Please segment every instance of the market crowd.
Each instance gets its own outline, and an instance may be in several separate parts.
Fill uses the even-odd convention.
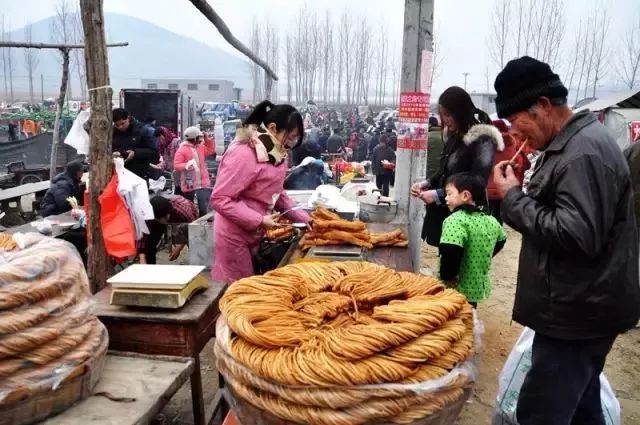
[[[429,120],[429,176],[411,187],[411,194],[427,206],[422,235],[427,244],[438,247],[440,258],[439,278],[464,293],[475,308],[491,295],[490,264],[507,240],[503,223],[523,235],[512,319],[535,331],[531,365],[518,398],[517,417],[520,425],[605,424],[600,401],[600,374],[617,336],[635,326],[640,316],[639,255],[638,225],[640,174],[640,143],[623,153],[608,130],[588,111],[574,113],[567,102],[568,90],[548,64],[526,56],[509,62],[495,79],[497,121],[475,106],[469,94],[460,87],[448,87],[438,98],[439,116]],[[215,182],[212,186],[205,159],[215,154],[213,137],[191,126],[180,136],[148,119],[140,123],[122,109],[113,110],[113,154],[124,159],[126,168],[148,182],[166,174],[175,182],[175,193],[150,199],[156,217],[140,246],[140,260],[154,264],[159,243],[169,223],[188,223],[211,210],[215,210],[213,280],[229,283],[255,273],[253,256],[260,241],[260,231],[277,226],[278,212],[285,212],[293,222],[310,223],[310,216],[303,210],[288,211],[296,205],[284,189],[316,186],[327,180],[325,162],[340,160],[367,164],[383,194],[388,196],[394,179],[397,132],[392,121],[375,123],[371,114],[362,119],[357,111],[347,111],[342,120],[335,111],[314,117],[291,106],[264,101],[254,107],[220,161]],[[42,205],[42,215],[56,214],[67,208],[63,200],[76,189],[81,173],[76,164],[69,164],[64,174],[56,178]],[[175,260],[187,242],[182,234],[170,258]]]

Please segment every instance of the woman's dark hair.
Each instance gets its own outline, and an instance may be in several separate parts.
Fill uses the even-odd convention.
[[[284,131],[291,132],[297,128],[300,134],[298,142],[295,147],[300,145],[304,136],[304,125],[302,116],[296,108],[287,104],[282,104],[276,105],[269,101],[265,100],[256,106],[249,116],[244,120],[244,125],[252,124],[257,125],[263,124],[266,126],[271,123],[275,124],[278,131]]]
[[[458,192],[469,191],[472,197],[473,202],[478,206],[485,205],[486,194],[485,185],[480,177],[475,174],[468,172],[463,172],[461,173],[457,173],[452,175],[447,179],[445,187],[450,184],[454,186]]]
[[[451,86],[442,93],[437,103],[444,107],[452,116],[457,124],[459,133],[466,134],[471,127],[476,124],[491,124],[491,120],[488,114],[475,106],[469,94],[463,89],[457,86]]]
[[[171,202],[166,198],[160,195],[152,197],[149,201],[152,207],[154,214],[155,218],[163,218],[172,213],[172,209]]]

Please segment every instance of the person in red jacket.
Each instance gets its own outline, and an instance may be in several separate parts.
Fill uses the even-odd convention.
[[[525,141],[518,135],[510,132],[504,120],[494,120],[493,125],[500,130],[504,141],[504,150],[500,151],[496,151],[495,164],[505,161],[509,161],[518,153],[513,162],[515,163],[514,170],[517,178],[522,184],[524,177],[524,173],[529,169],[530,165],[527,155],[531,150],[525,146],[519,153],[518,150]],[[502,197],[496,187],[492,173],[487,186],[487,192],[489,203],[489,213],[502,223],[501,210]]]
[[[175,170],[181,172],[181,190],[184,197],[192,201],[195,199],[197,203],[200,217],[204,215],[208,212],[209,206],[209,201],[211,194],[210,179],[207,165],[205,160],[207,156],[215,155],[215,144],[213,139],[207,135],[202,133],[197,127],[190,127],[185,130],[184,135],[185,141],[182,142],[175,155],[173,163]]]

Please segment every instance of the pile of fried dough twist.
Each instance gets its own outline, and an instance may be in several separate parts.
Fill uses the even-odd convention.
[[[313,221],[311,231],[305,234],[300,243],[301,249],[306,250],[314,246],[335,245],[341,245],[346,244],[358,246],[369,249],[379,246],[408,247],[408,241],[402,230],[398,229],[385,233],[370,233],[365,223],[358,221],[350,221],[342,219],[340,216],[324,208],[318,208],[312,214]]]
[[[473,313],[464,296],[453,289],[446,289],[437,279],[406,272],[400,272],[367,262],[307,263],[285,266],[263,275],[243,279],[231,285],[221,300],[220,307],[229,336],[217,338],[216,351],[219,370],[225,375],[235,395],[280,418],[297,423],[352,425],[366,424],[382,420],[394,423],[409,423],[430,416],[464,397],[471,383],[471,376],[457,373],[457,366],[469,359],[474,353]],[[432,388],[423,385],[439,378],[448,382]],[[418,384],[422,390],[417,390],[410,384]]]
[[[24,249],[16,248],[4,252],[3,258],[6,262],[0,265],[0,413],[4,405],[52,390],[52,386],[64,382],[86,372],[90,363],[100,356],[105,356],[108,343],[108,336],[105,328],[91,312],[91,296],[86,271],[76,250],[69,243],[30,232],[27,245]]]

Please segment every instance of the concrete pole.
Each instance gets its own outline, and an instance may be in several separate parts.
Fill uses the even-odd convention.
[[[470,74],[469,72],[465,72],[464,74],[463,72],[464,78],[464,88],[466,92],[467,89],[467,79]]]
[[[406,223],[409,227],[410,253],[412,257],[414,271],[419,271],[420,267],[421,239],[421,233],[425,212],[424,203],[410,195],[410,186],[415,180],[426,178],[426,164],[427,154],[426,149],[420,150],[399,148],[396,153],[397,159],[395,191],[398,202],[398,214],[395,221],[399,223]],[[433,51],[433,24],[434,0],[405,0],[402,70],[401,81],[401,92],[417,92],[427,90],[420,86],[422,68],[422,56],[424,51]]]

